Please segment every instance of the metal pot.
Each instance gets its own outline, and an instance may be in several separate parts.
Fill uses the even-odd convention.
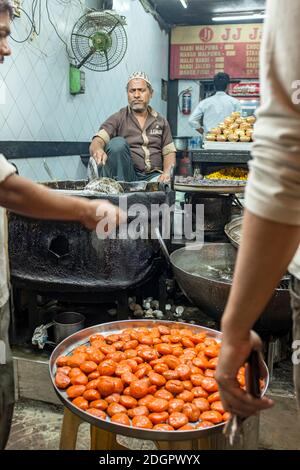
[[[199,250],[190,250],[182,248],[172,253],[170,259],[175,277],[182,290],[191,301],[209,315],[216,321],[220,321],[226,305],[231,287],[231,280],[221,280],[207,274],[203,274],[203,268],[212,267],[211,271],[223,269],[233,271],[236,259],[237,251],[231,244],[206,244]],[[275,290],[274,294],[256,325],[256,329],[262,334],[282,334],[288,332],[292,324],[292,315],[291,311],[289,289],[281,287]]]
[[[84,328],[85,318],[82,314],[75,312],[61,312],[55,316],[53,320],[54,328],[54,339],[56,344],[60,343],[63,340],[69,336]]]
[[[184,151],[188,150],[188,145],[189,137],[174,137],[173,140],[175,146],[177,151]]]
[[[188,202],[194,206],[199,205],[204,205],[204,233],[206,241],[211,241],[219,238],[224,235],[224,227],[231,220],[232,212],[232,208],[234,197],[233,195],[221,195],[217,194],[213,195],[212,194],[208,195],[201,193],[193,193],[188,195]],[[195,225],[192,230],[196,230]]]

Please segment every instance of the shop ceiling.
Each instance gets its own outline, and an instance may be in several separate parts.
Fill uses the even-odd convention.
[[[188,8],[184,8],[179,0],[149,0],[149,1],[157,12],[166,23],[170,25],[188,25],[213,24],[212,17],[229,13],[239,14],[238,13],[262,10],[265,8],[265,0],[187,0]]]

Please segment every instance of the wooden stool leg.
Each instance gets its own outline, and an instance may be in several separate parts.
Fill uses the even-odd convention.
[[[199,448],[198,441],[196,440],[191,440],[189,441],[155,441],[155,443],[156,447],[160,450],[198,450]]]
[[[66,408],[65,407],[61,432],[59,450],[76,450],[76,445],[78,430],[79,426],[82,422],[80,418]]]
[[[161,450],[197,450],[197,441],[189,440],[191,441],[155,441],[155,443],[158,449]]]
[[[197,442],[197,449],[200,450],[216,450],[219,448],[217,444],[218,441],[216,440],[219,438],[212,436],[209,437],[200,439]]]
[[[99,428],[95,426],[91,426],[91,450],[127,450],[127,449],[119,444],[116,440],[116,434],[114,434],[108,431]]]

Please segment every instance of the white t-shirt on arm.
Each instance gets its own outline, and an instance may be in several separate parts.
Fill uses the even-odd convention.
[[[255,126],[253,150],[253,160],[250,164],[251,171],[246,191],[246,207],[256,215],[275,222],[300,226],[300,88],[299,84],[300,76],[300,0],[289,0],[285,2],[281,0],[268,0],[267,5],[268,14],[264,30],[261,58],[261,106],[258,112],[258,119]],[[300,247],[289,269],[294,276],[300,279]]]
[[[8,280],[8,268],[7,245],[6,215],[5,208],[0,207],[0,309],[7,302],[9,297]],[[14,166],[13,166],[6,160],[4,156],[0,154],[0,185],[5,179],[16,171]]]

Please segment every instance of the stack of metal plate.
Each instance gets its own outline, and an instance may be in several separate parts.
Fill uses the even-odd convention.
[[[203,192],[208,193],[229,194],[244,193],[247,181],[244,180],[206,179],[199,177],[186,177],[176,176],[174,186],[175,191],[190,192]]]

